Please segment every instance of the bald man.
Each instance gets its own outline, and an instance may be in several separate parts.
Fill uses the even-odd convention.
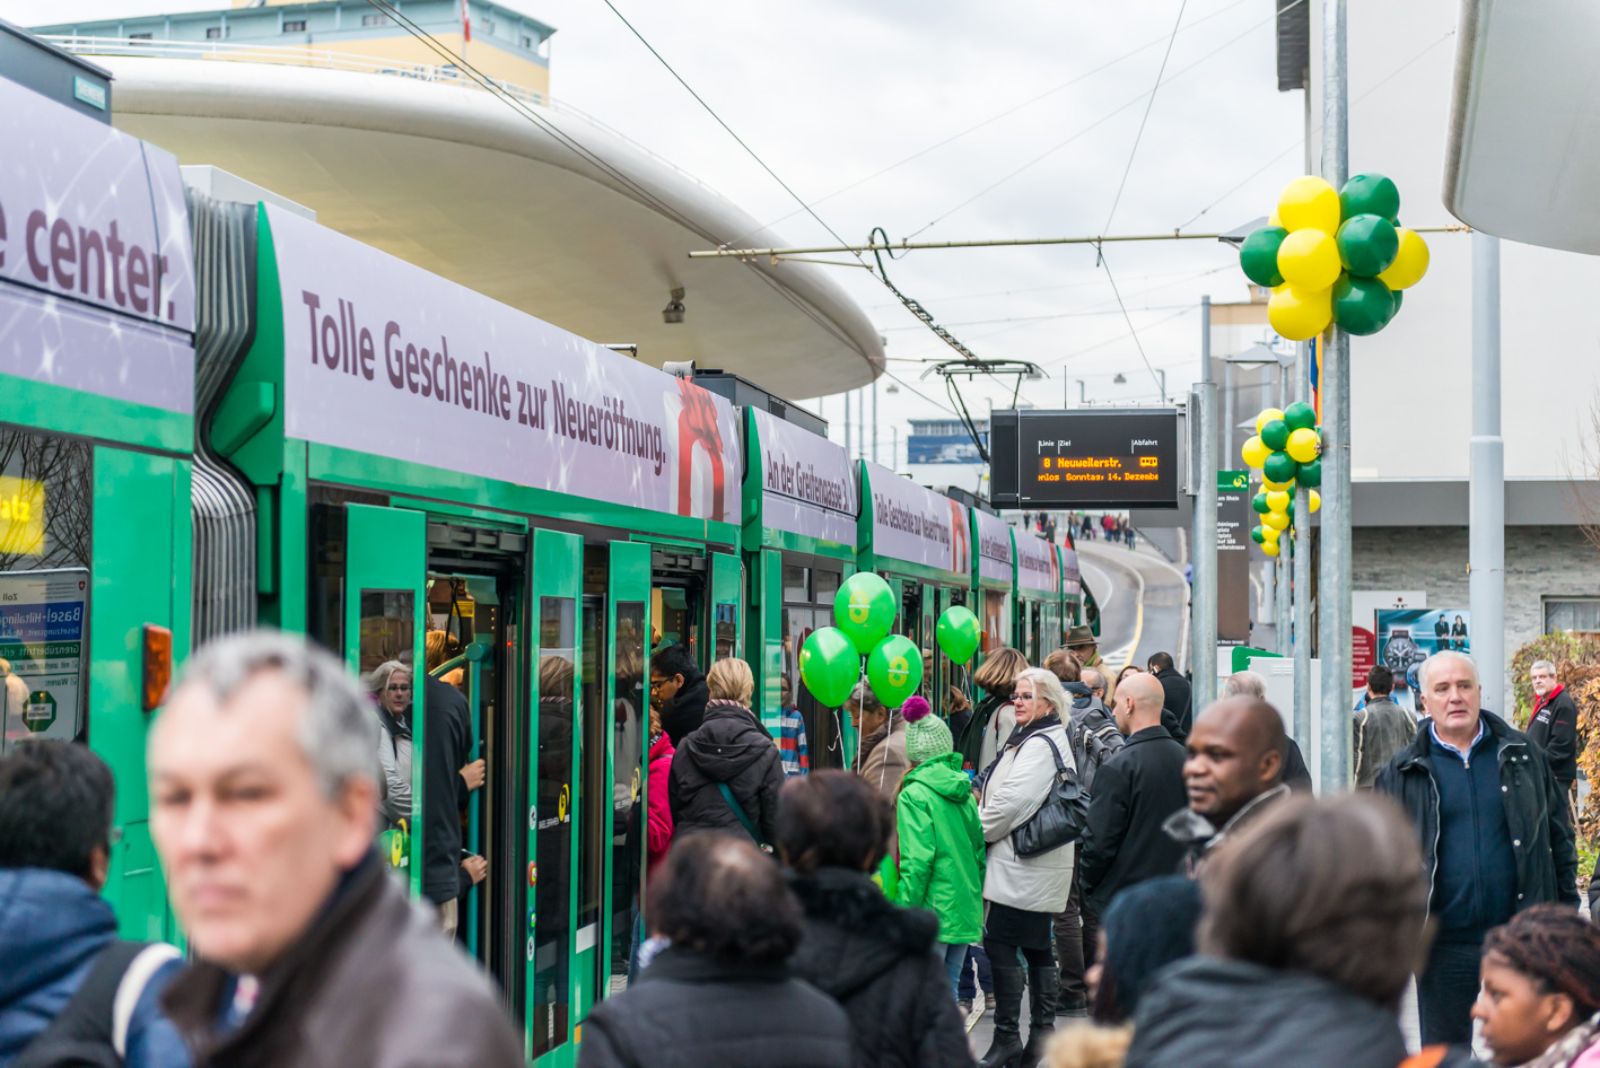
[[[1187,852],[1187,871],[1196,872],[1208,853],[1238,826],[1268,804],[1289,794],[1282,780],[1287,742],[1280,715],[1272,705],[1256,697],[1231,697],[1212,704],[1198,717],[1187,740],[1187,755],[1182,772],[1188,805],[1168,818],[1162,830]]]
[[[1101,914],[1119,890],[1156,876],[1171,874],[1179,866],[1185,847],[1161,831],[1163,822],[1185,805],[1184,749],[1162,725],[1164,691],[1159,679],[1144,673],[1127,677],[1116,691],[1114,713],[1118,728],[1128,737],[1125,747],[1098,771],[1079,854],[1079,869],[1087,908]]]

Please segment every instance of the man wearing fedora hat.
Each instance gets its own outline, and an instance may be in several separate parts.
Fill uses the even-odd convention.
[[[1108,709],[1114,707],[1114,700],[1116,681],[1114,674],[1104,668],[1104,662],[1098,652],[1098,639],[1089,625],[1079,624],[1070,628],[1065,647],[1079,660],[1081,667],[1097,667],[1105,681],[1105,693],[1102,700]]]

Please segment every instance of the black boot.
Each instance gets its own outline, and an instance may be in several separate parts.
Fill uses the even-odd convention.
[[[1030,1029],[1020,1062],[1021,1068],[1035,1068],[1044,1057],[1045,1049],[1053,1034],[1056,1004],[1059,987],[1059,970],[1052,964],[1029,967],[1027,980],[1030,1004]]]
[[[991,959],[991,967],[996,1004],[993,1017],[993,1042],[979,1064],[979,1068],[1015,1068],[1023,1051],[1020,1030],[1021,1006],[1024,982],[1024,972],[1020,966]]]

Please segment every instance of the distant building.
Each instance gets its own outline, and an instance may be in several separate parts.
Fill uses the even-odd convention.
[[[318,52],[371,59],[374,70],[397,73],[389,68],[410,64],[437,68],[441,56],[391,17],[363,0],[326,0],[307,4],[267,0],[263,3],[236,2],[231,8],[72,22],[32,27],[39,34],[150,41],[151,54],[181,51],[186,45],[215,46],[208,58],[263,62],[262,47],[294,50],[298,62],[313,66]],[[556,29],[502,5],[481,0],[405,0],[394,5],[403,17],[448,51],[459,55],[485,75],[538,101],[548,99],[550,40]]]
[[[957,418],[912,419],[906,446],[905,473],[920,484],[955,487],[986,498],[988,493],[988,464],[983,461],[977,445],[963,423]],[[988,420],[973,420],[978,434],[987,447]]]

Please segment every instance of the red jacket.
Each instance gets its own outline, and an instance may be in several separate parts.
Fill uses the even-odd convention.
[[[651,745],[649,753],[648,777],[647,878],[652,876],[666,854],[673,838],[674,824],[668,794],[671,761],[676,751],[669,736],[663,733]]]

